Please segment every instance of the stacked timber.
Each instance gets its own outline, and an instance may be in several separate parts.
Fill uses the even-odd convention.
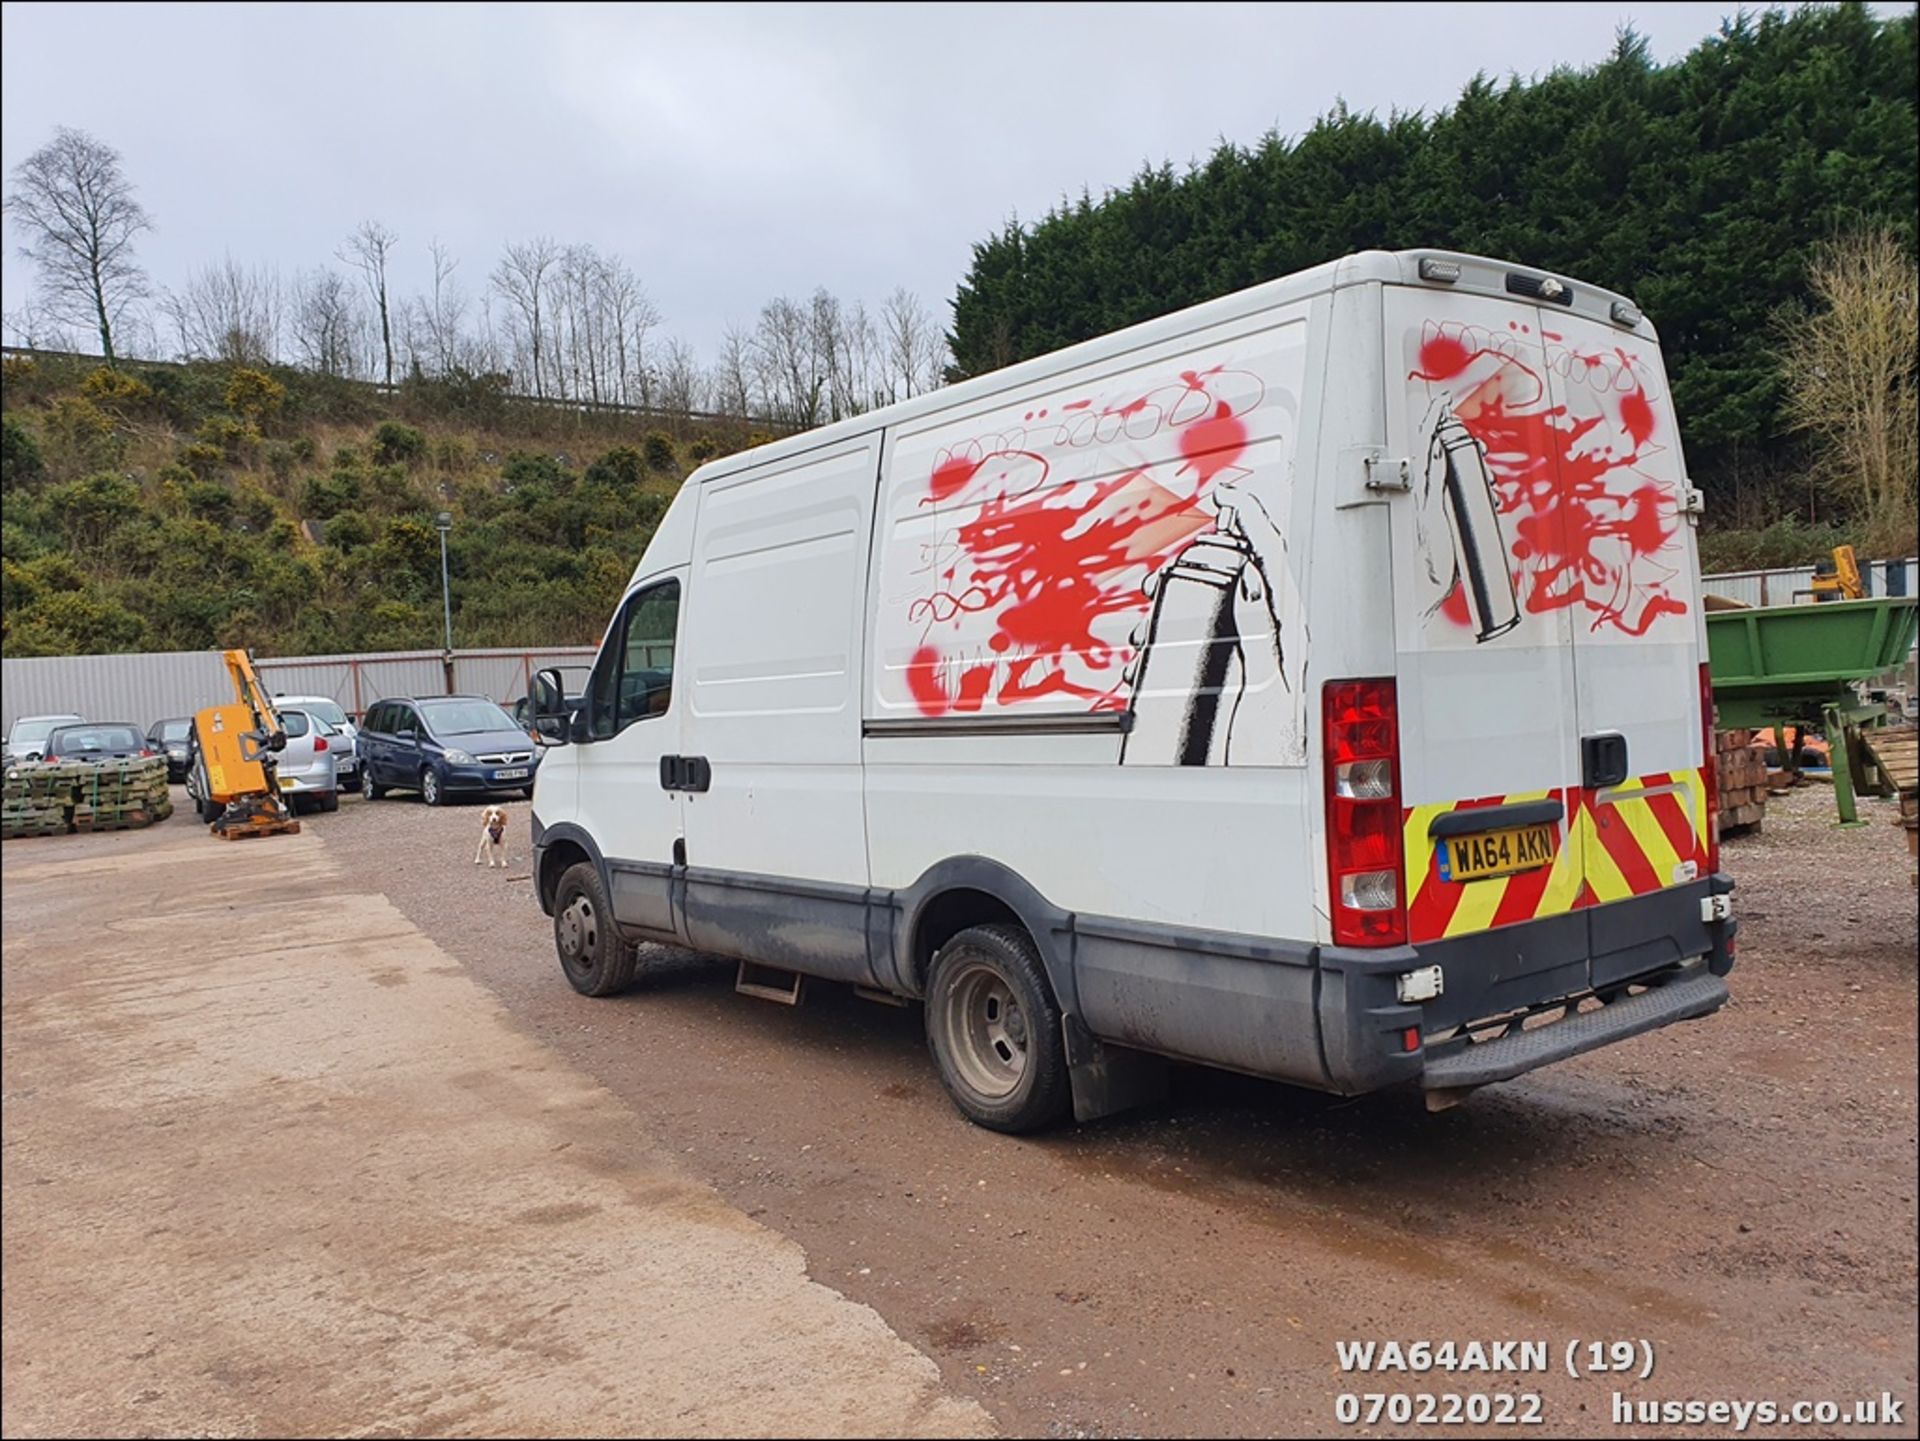
[[[7,768],[0,808],[0,836],[10,838],[140,828],[165,819],[173,813],[163,758],[92,763],[22,764]]]
[[[1762,827],[1768,790],[1768,773],[1762,744],[1758,743],[1754,731],[1741,729],[1716,732],[1716,764],[1719,790],[1718,799],[1721,834],[1758,833]]]

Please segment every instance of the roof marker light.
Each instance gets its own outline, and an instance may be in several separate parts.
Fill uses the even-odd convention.
[[[1419,261],[1419,278],[1428,281],[1451,284],[1459,280],[1462,273],[1461,266],[1455,262],[1428,257]]]
[[[1611,318],[1616,324],[1629,329],[1637,328],[1643,317],[1639,309],[1630,302],[1623,300],[1615,300],[1611,307]]]

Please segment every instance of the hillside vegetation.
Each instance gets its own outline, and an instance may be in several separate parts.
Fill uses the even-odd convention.
[[[442,633],[438,511],[453,515],[448,550],[455,644],[465,646],[593,642],[685,472],[702,460],[756,438],[722,429],[641,430],[630,417],[520,405],[488,383],[413,382],[392,395],[305,372],[209,364],[104,368],[38,358],[5,361],[3,595],[4,652],[11,656],[248,646],[265,655],[440,646]]]

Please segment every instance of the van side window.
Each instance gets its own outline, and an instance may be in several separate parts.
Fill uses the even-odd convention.
[[[624,608],[592,680],[591,733],[597,740],[611,737],[633,722],[666,713],[670,704],[680,586],[678,580],[669,580],[635,594]]]

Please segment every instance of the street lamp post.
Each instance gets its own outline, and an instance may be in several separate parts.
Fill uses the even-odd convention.
[[[453,518],[450,512],[442,511],[436,515],[436,528],[439,534],[442,568],[444,631],[444,648],[450,658],[453,647],[452,640],[450,593],[447,547],[447,537],[452,526]]]

